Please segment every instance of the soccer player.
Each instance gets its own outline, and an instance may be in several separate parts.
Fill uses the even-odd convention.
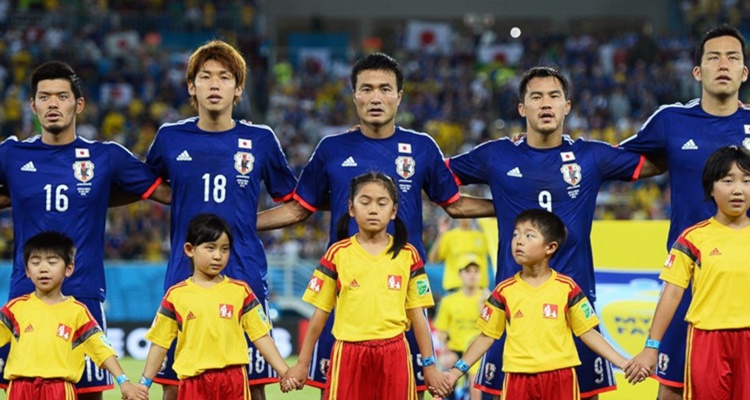
[[[748,76],[748,69],[745,64],[745,39],[737,29],[727,25],[721,25],[707,32],[695,50],[693,76],[702,86],[701,98],[686,103],[662,106],[646,121],[637,134],[623,141],[619,147],[644,154],[657,164],[668,169],[670,178],[671,207],[670,226],[666,249],[671,248],[680,233],[692,225],[709,218],[716,213],[716,205],[703,197],[701,182],[701,169],[711,153],[723,146],[734,144],[750,149],[750,109],[739,105],[739,89]],[[659,395],[660,400],[681,400],[684,383],[685,346],[688,327],[684,318],[690,303],[691,291],[687,290],[660,345],[656,378],[660,382]]]
[[[461,184],[488,183],[497,212],[499,234],[497,282],[501,282],[517,273],[520,267],[510,250],[514,225],[512,216],[531,208],[541,208],[554,213],[562,219],[569,231],[568,240],[559,249],[555,266],[559,272],[569,276],[578,283],[586,296],[593,302],[596,298],[590,235],[598,191],[604,180],[634,180],[641,176],[649,176],[657,170],[642,157],[602,142],[572,139],[563,133],[563,121],[570,109],[568,80],[558,71],[548,67],[533,67],[524,74],[519,85],[519,113],[527,119],[527,136],[515,143],[506,138],[487,142],[466,153],[451,158],[448,164]],[[616,389],[610,365],[576,338],[576,344],[583,364],[576,368],[583,398],[593,398],[599,393]],[[482,391],[499,396],[503,380],[501,370],[503,340],[499,340],[489,351],[482,361],[476,383]]]
[[[579,400],[580,396],[577,375],[573,367],[581,364],[571,333],[578,337],[595,352],[621,368],[627,361],[594,329],[599,322],[592,306],[579,286],[569,277],[559,273],[550,267],[550,261],[566,241],[566,227],[558,216],[543,209],[531,209],[518,214],[512,234],[511,255],[523,269],[512,277],[499,283],[484,304],[476,324],[482,332],[471,344],[463,356],[446,375],[454,382],[462,375],[506,332],[506,337],[503,355],[503,400],[517,400],[533,398],[563,400]],[[636,374],[639,381],[645,377],[647,371],[639,369]]]
[[[290,200],[296,181],[274,132],[267,126],[250,124],[232,118],[233,105],[241,98],[246,78],[246,64],[241,54],[230,45],[222,41],[211,41],[196,49],[189,58],[186,74],[187,85],[193,107],[197,109],[198,116],[160,127],[148,152],[146,162],[152,166],[158,174],[170,182],[172,189],[171,226],[171,252],[165,279],[165,290],[190,276],[190,260],[182,251],[189,223],[195,215],[206,212],[214,212],[227,222],[236,239],[225,273],[228,277],[246,282],[263,306],[267,309],[268,288],[265,252],[256,230],[256,219],[261,181],[268,192],[276,201]],[[253,399],[265,399],[263,385],[277,381],[273,371],[257,348],[248,341],[250,360],[248,374]],[[174,400],[177,394],[177,376],[170,366],[174,359],[172,347],[167,357],[167,368],[159,372],[154,381],[165,385],[165,399]]]
[[[321,140],[299,178],[293,201],[258,214],[258,230],[280,228],[303,220],[322,207],[329,206],[334,218],[348,211],[348,192],[351,181],[354,177],[370,171],[382,172],[391,177],[399,188],[399,217],[405,222],[408,232],[408,240],[417,250],[422,259],[427,258],[422,239],[422,190],[434,202],[443,207],[453,218],[470,218],[495,215],[491,201],[461,196],[450,172],[445,165],[442,153],[430,135],[405,129],[395,125],[396,112],[403,95],[403,71],[395,59],[382,53],[373,53],[359,60],[352,69],[351,82],[354,93],[353,97],[360,123],[359,130],[328,136]],[[333,343],[333,335],[323,333],[315,353],[318,358],[311,363],[311,385],[323,389],[326,384],[325,376]],[[412,359],[419,392],[423,391],[420,355],[415,352]],[[413,352],[418,347],[411,332],[406,334]],[[330,227],[330,245],[337,241],[334,223]],[[351,223],[349,229],[350,235],[357,231],[357,224]],[[331,332],[332,319],[327,323],[326,332]]]
[[[660,276],[665,284],[655,311],[646,347],[625,369],[629,375],[643,367],[653,371],[656,366],[660,343],[691,280],[693,295],[685,318],[688,323],[684,399],[750,399],[750,315],[747,311],[747,289],[750,285],[750,270],[747,266],[748,248],[750,241],[750,218],[747,213],[750,206],[750,151],[733,145],[716,150],[707,160],[702,176],[703,194],[717,206],[717,212],[713,217],[687,228],[674,243]]]
[[[169,189],[152,170],[117,143],[90,141],[76,136],[76,116],[83,111],[85,103],[79,78],[70,66],[62,62],[54,61],[40,65],[31,75],[31,109],[41,124],[42,133],[21,142],[13,135],[0,144],[0,181],[8,188],[13,205],[12,212],[14,235],[16,246],[10,289],[10,299],[32,292],[35,288],[25,273],[21,244],[40,232],[54,229],[72,238],[77,248],[75,261],[76,267],[71,277],[65,280],[62,291],[85,304],[99,325],[106,331],[103,307],[106,292],[103,245],[107,209],[111,188],[115,186],[144,198],[149,198],[169,202]],[[81,400],[101,399],[101,391],[114,388],[110,375],[88,360],[84,376],[76,385]]]
[[[247,375],[248,349],[245,339],[245,332],[271,366],[282,376],[289,370],[270,335],[271,326],[262,305],[246,283],[226,277],[222,273],[230,258],[230,249],[233,244],[233,236],[226,222],[214,214],[199,214],[190,221],[183,250],[191,263],[192,275],[184,281],[172,286],[165,296],[152,326],[145,337],[152,342],[147,358],[140,384],[149,389],[173,341],[177,338],[174,366],[180,380],[178,399],[188,400],[197,399],[250,400]],[[294,388],[299,382],[290,381]]]
[[[138,390],[124,373],[104,333],[84,304],[62,293],[63,282],[73,274],[75,249],[74,241],[63,234],[49,231],[37,234],[28,239],[22,247],[26,274],[35,287],[32,292],[13,299],[0,309],[0,343],[4,345],[10,343],[10,353],[4,368],[4,376],[9,382],[7,394],[7,400],[46,399],[72,400],[76,398],[74,384],[81,378],[85,363],[85,354],[116,377],[124,399],[148,399],[147,392]]]
[[[289,373],[289,378],[305,382],[314,347],[334,306],[337,314],[332,328],[335,340],[324,398],[330,400],[365,399],[414,400],[417,395],[409,347],[404,333],[411,328],[415,334],[424,365],[425,381],[431,391],[442,396],[450,392],[450,387],[435,365],[429,328],[424,309],[434,305],[431,291],[422,260],[415,248],[407,243],[407,228],[398,216],[398,190],[393,179],[383,173],[371,172],[354,178],[348,191],[348,211],[340,217],[337,224],[340,241],[333,244],[322,258],[310,281],[303,297],[305,301],[316,307],[307,329],[298,362]],[[352,218],[359,228],[354,235],[349,236],[349,226]],[[390,235],[386,229],[393,220],[396,234]]]

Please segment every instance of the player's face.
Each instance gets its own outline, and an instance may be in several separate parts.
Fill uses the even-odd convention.
[[[38,118],[44,132],[56,135],[65,132],[72,132],[75,128],[75,122],[76,114],[82,112],[84,106],[84,102],[83,98],[75,99],[70,81],[63,79],[52,79],[50,80],[43,80],[38,82],[37,91],[30,104],[32,111]]]
[[[534,133],[548,135],[555,133],[562,133],[564,119],[570,110],[570,101],[566,99],[561,82],[557,78],[551,77],[539,77],[531,79],[528,83],[525,97],[518,107],[520,115],[526,118],[528,133]]]
[[[243,89],[237,86],[235,76],[223,65],[219,61],[210,59],[206,61],[198,72],[193,82],[188,82],[188,91],[191,96],[195,96],[200,110],[216,113],[219,113],[231,110],[235,97],[242,94]]]
[[[476,288],[479,284],[480,276],[479,268],[476,264],[472,264],[467,267],[460,270],[459,275],[462,281],[464,287]]]
[[[392,71],[382,70],[364,70],[357,75],[357,80],[354,95],[354,102],[357,108],[358,116],[363,124],[379,127],[394,123],[398,107],[402,97],[403,92],[397,89],[397,80],[396,76]]]
[[[750,206],[750,174],[745,173],[734,163],[727,175],[714,183],[713,188],[711,193],[717,205],[718,210],[717,219],[721,216],[730,219],[746,215],[747,211]]]
[[[700,67],[694,67],[693,74],[695,79],[701,82],[704,95],[721,98],[736,96],[742,83],[747,80],[748,70],[744,63],[742,50],[740,41],[732,36],[722,36],[706,41]]]
[[[71,275],[74,268],[72,264],[66,265],[63,259],[56,255],[48,253],[32,253],[26,266],[26,275],[34,284],[38,292],[47,293],[60,289],[63,279]]]
[[[547,243],[541,232],[531,223],[527,221],[518,224],[514,230],[511,244],[514,259],[519,265],[531,267],[538,265],[544,258],[552,255],[557,246],[557,243]]]
[[[391,220],[395,219],[397,211],[397,206],[386,189],[382,184],[375,182],[370,182],[362,185],[359,191],[349,206],[349,210],[350,216],[354,218],[359,226],[359,230],[372,233],[384,232]]]
[[[185,254],[193,260],[194,270],[194,277],[206,280],[210,280],[218,276],[226,266],[230,255],[230,245],[229,240],[226,234],[222,234],[216,241],[206,242],[194,247],[191,243],[186,243],[184,248]]]

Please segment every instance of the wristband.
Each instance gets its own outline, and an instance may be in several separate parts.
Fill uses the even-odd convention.
[[[460,359],[452,366],[457,369],[463,373],[465,373],[469,370],[470,366],[462,359]]]
[[[646,341],[645,346],[647,348],[651,348],[659,350],[660,342],[661,341],[653,339],[649,336]]]
[[[429,356],[431,357],[426,357],[422,358],[422,366],[424,367],[431,366],[435,364],[436,360],[434,356]]]
[[[150,379],[144,376],[141,376],[140,380],[139,378],[139,384],[146,386],[148,388],[150,388],[153,382],[153,379]]]
[[[124,383],[129,381],[130,379],[125,374],[121,374],[115,378],[118,385],[120,386]]]

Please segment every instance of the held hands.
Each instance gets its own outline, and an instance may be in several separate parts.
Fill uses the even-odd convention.
[[[148,388],[142,385],[134,385],[128,381],[121,384],[120,388],[122,395],[122,399],[129,400],[148,400]]]
[[[625,364],[624,368],[622,368],[629,383],[634,384],[641,382],[654,373],[657,361],[658,350],[653,348],[644,348],[639,354]]]
[[[431,365],[423,368],[425,384],[427,385],[428,389],[433,396],[446,397],[452,392],[453,386],[446,374],[441,373],[434,365]],[[453,383],[455,383],[454,379]]]
[[[287,372],[281,377],[280,381],[281,389],[283,393],[287,393],[293,390],[300,390],[304,387],[306,380],[308,376],[306,367],[298,363],[293,366],[287,370]]]

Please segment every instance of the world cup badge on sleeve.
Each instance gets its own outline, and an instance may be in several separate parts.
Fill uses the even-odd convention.
[[[94,175],[94,164],[89,160],[85,160],[83,161],[78,161],[74,162],[72,167],[74,171],[74,177],[78,180],[83,183],[87,183],[93,179]]]
[[[412,157],[408,156],[400,156],[395,160],[396,166],[396,170],[399,176],[404,179],[408,179],[414,175],[415,171],[416,162]]]
[[[234,156],[234,164],[235,168],[240,174],[245,175],[252,171],[254,162],[254,157],[251,153],[247,152],[243,152],[239,151]]]
[[[582,178],[581,168],[579,164],[575,163],[571,163],[569,164],[564,164],[560,170],[563,176],[565,182],[572,186],[578,186]]]

